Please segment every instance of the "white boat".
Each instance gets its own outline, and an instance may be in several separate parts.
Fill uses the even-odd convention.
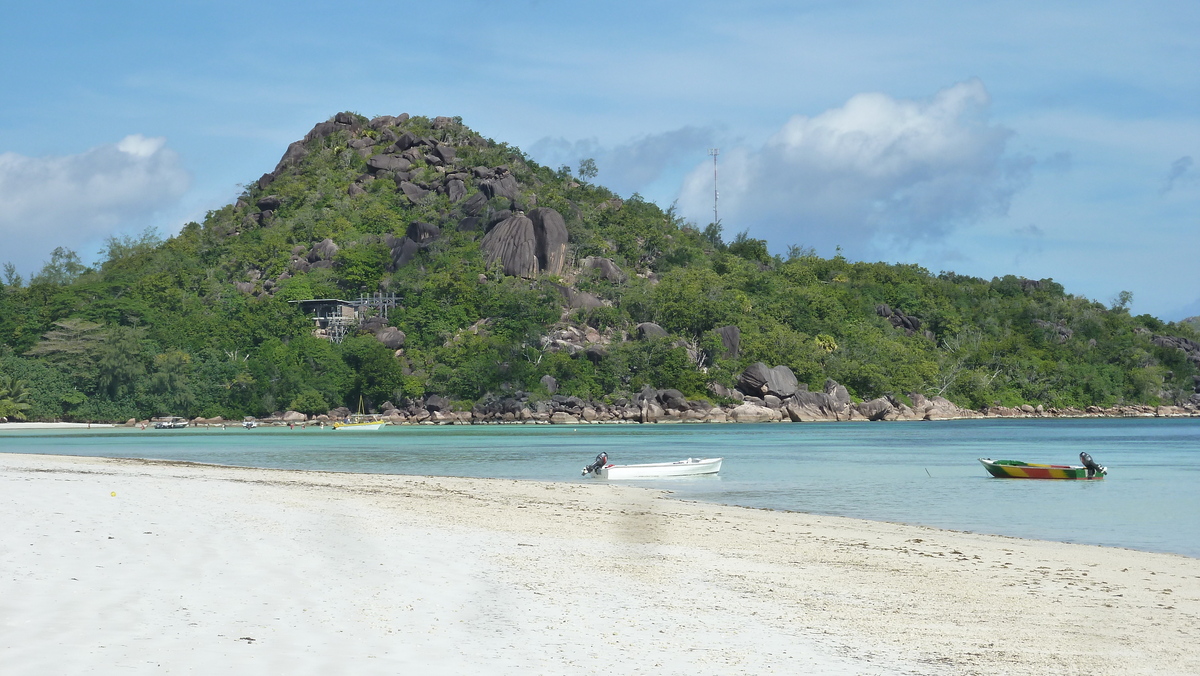
[[[382,421],[366,421],[362,422],[338,422],[333,424],[333,429],[343,431],[377,430],[389,423]]]
[[[720,470],[723,458],[691,458],[675,462],[628,465],[606,465],[591,473],[601,478],[612,480],[639,479],[647,479],[715,474]]]

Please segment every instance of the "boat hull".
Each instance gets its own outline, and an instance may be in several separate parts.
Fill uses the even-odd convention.
[[[612,480],[641,479],[654,479],[668,477],[694,476],[719,473],[723,458],[693,459],[668,463],[657,463],[633,465],[611,465],[601,468],[599,474],[600,478]]]
[[[1104,478],[1106,472],[1089,472],[1088,468],[1082,466],[1042,464],[1008,460],[993,460],[985,458],[979,458],[980,462],[993,477],[1002,478],[1077,480],[1100,480]]]

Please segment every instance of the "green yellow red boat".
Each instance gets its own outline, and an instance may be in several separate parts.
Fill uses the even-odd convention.
[[[1107,468],[1095,463],[1087,453],[1081,453],[1082,466],[1029,463],[1012,460],[994,460],[982,457],[979,460],[993,477],[1002,478],[1050,479],[1079,480],[1101,480],[1107,475]]]

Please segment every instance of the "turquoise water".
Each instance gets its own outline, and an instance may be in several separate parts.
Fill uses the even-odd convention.
[[[1040,539],[1124,547],[1200,557],[1200,420],[1088,420],[974,420],[933,423],[908,423],[561,426],[405,426],[350,433],[312,428],[57,431],[0,431],[0,452],[151,458],[288,469],[581,481],[578,470],[604,449],[617,464],[667,461],[691,457],[725,457],[719,476],[635,482],[639,485],[671,490],[680,498],[749,506],[845,516]],[[1111,469],[1107,480],[1095,482],[1006,480],[989,478],[977,457],[1074,464],[1082,450]]]

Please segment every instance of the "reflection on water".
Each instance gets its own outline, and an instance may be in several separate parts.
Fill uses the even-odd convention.
[[[168,459],[274,468],[595,482],[578,474],[602,449],[618,464],[671,461],[691,457],[725,457],[718,476],[638,481],[635,485],[669,489],[679,498],[936,526],[954,529],[1200,555],[1200,420],[979,420],[936,423],[697,425],[387,427],[379,431],[347,432],[315,428],[45,431],[41,432],[0,432],[0,451]],[[1108,480],[1093,482],[991,479],[975,459],[985,457],[1074,464],[1083,450],[1111,469]]]

